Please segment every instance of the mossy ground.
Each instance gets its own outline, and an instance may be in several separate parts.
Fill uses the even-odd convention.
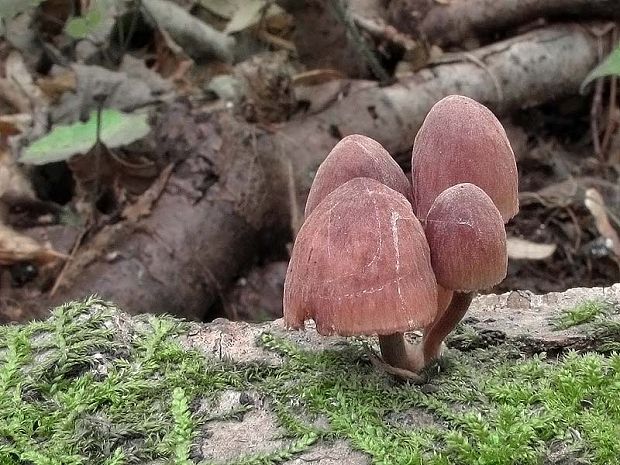
[[[585,301],[578,305],[572,308],[564,309],[552,323],[556,329],[560,330],[584,324],[590,323],[610,313],[614,312],[616,306],[612,303],[601,299],[594,299]]]
[[[568,353],[553,361],[542,356],[525,357],[508,344],[469,352],[452,351],[443,366],[431,369],[429,385],[417,386],[397,381],[376,370],[368,360],[363,342],[352,341],[341,349],[309,353],[282,337],[266,333],[256,342],[284,357],[282,365],[238,364],[211,360],[182,347],[176,336],[187,330],[184,324],[172,318],[151,316],[134,319],[131,325],[123,324],[114,308],[94,299],[57,308],[49,320],[24,325],[0,327],[0,464],[53,464],[198,463],[192,447],[202,427],[215,419],[194,407],[203,401],[214,402],[226,390],[253,390],[266,397],[288,439],[283,448],[269,453],[241,457],[234,463],[255,464],[281,463],[311,447],[314,442],[347,439],[353,448],[368,454],[374,464],[516,464],[563,463],[620,464],[620,355],[616,353]],[[329,420],[321,426],[311,420],[317,416]]]

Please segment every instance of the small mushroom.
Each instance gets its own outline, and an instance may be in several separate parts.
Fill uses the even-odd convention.
[[[462,183],[451,187],[442,192],[435,200],[428,213],[425,226],[425,231],[431,252],[431,261],[439,286],[455,292],[448,307],[425,332],[422,344],[425,364],[439,357],[442,342],[464,316],[472,300],[474,291],[488,288],[499,283],[507,274],[507,260],[506,235],[502,218],[490,197],[480,188],[470,183]]]
[[[469,98],[457,95],[452,95],[442,99],[434,105],[426,117],[415,139],[412,156],[412,167],[414,210],[421,223],[425,222],[428,211],[438,195],[446,189],[460,183],[472,183],[483,189],[492,200],[506,222],[518,212],[518,176],[514,154],[502,125],[488,108]]]
[[[421,361],[411,360],[402,332],[427,327],[437,315],[437,284],[431,267],[430,252],[421,224],[413,213],[411,205],[404,196],[376,180],[368,178],[354,178],[334,190],[319,203],[303,224],[295,241],[285,281],[283,302],[285,324],[290,328],[303,328],[306,319],[314,319],[318,332],[323,335],[379,335],[381,353],[388,364],[406,370],[417,371]]]
[[[317,171],[306,202],[305,213],[306,218],[326,196],[337,187],[356,177],[367,177],[378,181],[402,194],[411,202],[411,185],[401,168],[381,144],[371,138],[362,135],[354,134],[345,137],[339,141],[319,167]]]

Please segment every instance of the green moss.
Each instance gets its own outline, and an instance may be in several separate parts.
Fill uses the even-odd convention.
[[[84,302],[70,304],[56,309],[47,321],[21,326],[7,326],[0,329],[4,347],[0,349],[0,464],[101,464],[139,463],[160,458],[170,459],[171,463],[188,463],[188,446],[196,426],[187,407],[189,400],[201,396],[214,395],[225,386],[243,385],[245,373],[241,369],[205,361],[198,353],[184,350],[173,337],[185,330],[183,322],[167,317],[144,317],[121,341],[113,328],[118,311],[113,307],[94,298]]]
[[[589,300],[579,304],[575,307],[563,310],[557,318],[552,321],[553,326],[558,330],[563,330],[575,326],[593,322],[596,319],[612,312],[614,307],[610,302],[599,299],[594,300]]]
[[[235,464],[275,464],[284,462],[310,448],[316,441],[348,440],[352,447],[369,455],[375,464],[432,464],[520,465],[537,464],[552,456],[569,463],[620,464],[620,354],[603,354],[570,352],[553,361],[540,356],[526,358],[508,344],[463,353],[452,349],[444,362],[428,372],[433,377],[424,387],[399,382],[372,367],[363,344],[355,340],[337,350],[307,352],[287,339],[264,333],[259,342],[265,349],[282,355],[283,363],[279,366],[217,362],[180,346],[176,336],[187,330],[183,323],[168,317],[139,317],[130,325],[117,325],[117,310],[103,302],[93,299],[60,307],[48,321],[0,328],[0,464],[123,464],[156,461],[183,465],[195,463],[191,448],[204,425],[223,418],[222,414],[198,411],[199,400],[216,400],[224,390],[254,390],[266,397],[287,438],[282,447],[271,452],[240,457]],[[620,342],[620,329],[606,325],[604,329],[607,344]]]

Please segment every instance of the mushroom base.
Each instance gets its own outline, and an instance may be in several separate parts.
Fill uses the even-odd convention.
[[[462,319],[466,313],[474,297],[474,292],[455,292],[448,307],[440,316],[429,328],[425,333],[422,341],[423,365],[426,366],[441,356],[442,344],[444,340]]]
[[[394,333],[394,334],[379,336],[379,342],[382,356],[386,363],[394,367],[399,368],[413,372],[419,372],[424,366],[424,360],[421,352],[414,346],[406,341],[403,333]]]

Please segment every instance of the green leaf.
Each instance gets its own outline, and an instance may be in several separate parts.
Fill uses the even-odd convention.
[[[92,112],[88,121],[65,125],[56,126],[50,133],[35,141],[25,149],[19,161],[28,164],[40,165],[65,160],[76,154],[84,154],[90,151],[96,143],[97,125],[97,112]],[[100,132],[101,140],[106,147],[113,148],[125,145],[140,139],[149,133],[150,127],[147,121],[148,114],[142,113],[128,114],[111,109],[102,110]]]
[[[606,59],[591,71],[581,84],[579,92],[584,93],[586,86],[594,80],[601,77],[616,75],[620,75],[620,46],[610,53]]]
[[[79,17],[73,17],[67,21],[64,32],[74,39],[83,39],[87,37],[96,30],[97,27],[102,23],[104,16],[102,11],[96,3],[93,8],[84,15]]]
[[[9,20],[18,15],[25,12],[34,7],[38,6],[43,0],[0,0],[0,19],[5,20]]]

